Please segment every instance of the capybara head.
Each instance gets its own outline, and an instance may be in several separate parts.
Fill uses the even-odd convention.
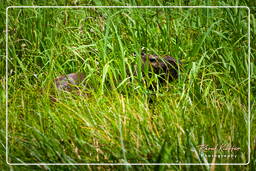
[[[153,54],[153,55],[142,52],[141,56],[142,58],[142,67],[144,71],[147,66],[149,70],[150,71],[160,75],[160,82],[163,82],[164,80],[171,81],[178,78],[178,72],[179,66],[181,63],[174,58],[170,56],[165,56],[161,57],[157,55]]]

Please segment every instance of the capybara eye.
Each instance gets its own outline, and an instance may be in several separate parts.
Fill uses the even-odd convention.
[[[149,58],[150,62],[156,62],[156,58]]]

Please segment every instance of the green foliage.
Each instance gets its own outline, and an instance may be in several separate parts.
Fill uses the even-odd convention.
[[[8,8],[8,26],[9,30],[8,49],[8,78],[9,162],[14,163],[121,163],[125,162],[136,163],[246,163],[248,159],[248,31],[247,9],[198,9],[146,8],[142,9],[132,8],[79,8],[75,9],[67,8],[63,9],[53,8]],[[151,77],[142,74],[140,56],[143,46],[149,53],[161,55],[171,55],[183,63],[178,79],[165,85],[159,85],[156,73]],[[79,92],[58,92],[53,87],[53,79],[59,75],[72,72],[81,72],[86,74],[85,85]],[[211,146],[225,144],[242,148],[236,153],[237,158],[205,158],[199,147],[202,143]],[[153,90],[147,89],[150,83],[155,84],[157,88]],[[101,0],[88,3],[94,5],[102,5]],[[155,170],[165,170],[164,166],[155,166]],[[172,5],[167,2],[163,4],[157,1],[152,4],[165,5]],[[202,171],[211,168],[208,166],[201,166]],[[51,100],[52,95],[56,97],[57,103]],[[253,15],[252,27],[255,27],[255,19]],[[255,91],[255,86],[252,82],[252,91]],[[115,6],[123,3],[115,1]],[[218,154],[227,154],[223,150]],[[122,169],[130,169],[130,165]],[[71,6],[76,1],[70,1]],[[153,2],[143,2],[149,5]],[[255,81],[255,74],[251,79]],[[250,59],[255,59],[253,54]],[[252,92],[251,98],[255,98]],[[0,136],[4,136],[3,130]],[[130,3],[136,5],[135,1]],[[46,165],[44,169],[49,169]]]

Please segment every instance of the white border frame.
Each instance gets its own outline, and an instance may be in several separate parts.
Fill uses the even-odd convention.
[[[251,112],[250,99],[250,54],[251,50],[250,45],[250,8],[246,6],[10,6],[6,8],[6,163],[9,165],[209,165],[248,165],[250,162],[250,116]],[[11,8],[244,8],[248,10],[248,162],[246,163],[10,163],[8,160],[8,156],[9,152],[8,147],[8,9],[10,9]]]

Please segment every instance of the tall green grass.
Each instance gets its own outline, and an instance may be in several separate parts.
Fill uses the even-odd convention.
[[[10,8],[8,12],[9,20],[9,44],[8,112],[9,162],[18,163],[143,163],[246,163],[248,159],[248,41],[247,9],[109,9],[105,8],[85,9],[17,9]],[[150,78],[142,76],[140,57],[142,46],[150,53],[161,55],[169,55],[181,60],[183,64],[178,79],[166,85],[158,85],[157,74]],[[53,79],[59,75],[72,72],[82,72],[86,74],[82,95],[70,92],[58,92],[53,87]],[[224,144],[242,148],[236,154],[237,158],[208,158],[203,156],[199,148],[200,143],[212,146]],[[157,89],[151,90],[147,88],[150,81],[157,85]],[[52,103],[50,96],[55,95],[59,101]],[[211,168],[208,166],[201,166],[202,171]],[[228,154],[219,150],[217,154]],[[155,169],[165,169],[156,165]],[[153,103],[149,103],[149,99],[153,99]],[[174,169],[182,169],[182,167],[174,167]]]

